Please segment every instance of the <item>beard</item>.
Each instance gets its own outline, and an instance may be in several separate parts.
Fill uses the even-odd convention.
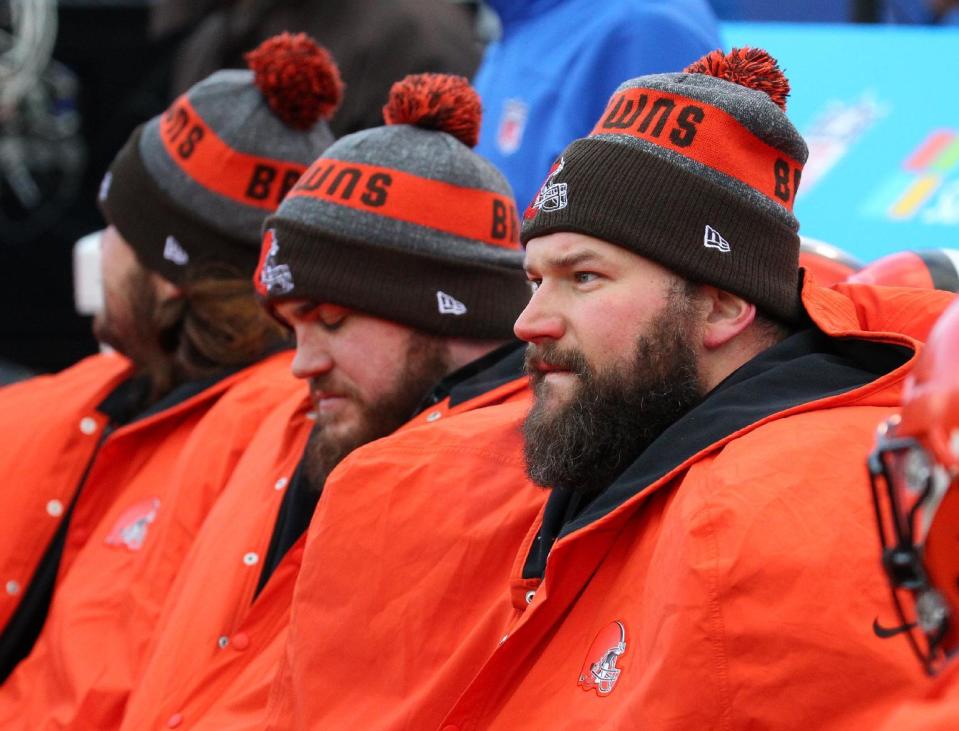
[[[357,447],[390,434],[413,417],[418,407],[429,392],[446,374],[450,367],[448,347],[441,339],[421,333],[413,332],[405,350],[402,369],[388,394],[380,395],[375,403],[367,403],[355,389],[339,388],[359,408],[359,417],[353,426],[344,430],[334,429],[335,424],[323,424],[319,417],[308,438],[304,453],[303,471],[312,489],[319,491],[336,465]],[[328,390],[326,378],[317,378],[312,380],[319,390]]]
[[[114,294],[105,298],[104,309],[94,317],[93,330],[96,339],[129,359],[133,363],[135,373],[148,379],[150,386],[147,403],[155,401],[183,380],[176,371],[173,354],[178,345],[186,303],[178,299],[163,302],[158,295],[149,270],[138,263],[127,274]]]
[[[662,432],[705,397],[692,345],[693,321],[687,301],[681,293],[673,292],[661,313],[652,321],[646,333],[638,337],[635,351],[628,362],[593,371],[582,352],[559,349],[553,342],[542,347],[530,344],[527,351],[527,363],[535,398],[534,404],[523,425],[524,445],[527,473],[534,483],[544,487],[561,488],[593,497],[611,484]],[[537,359],[573,373],[579,380],[578,387],[565,403],[550,407],[545,398],[550,387],[541,372],[530,367]]]
[[[106,298],[103,310],[94,317],[93,329],[96,339],[127,357],[136,364],[143,365],[144,354],[152,352],[156,347],[156,334],[152,326],[158,306],[158,297],[150,282],[149,273],[144,267],[137,265],[128,272],[115,296]]]

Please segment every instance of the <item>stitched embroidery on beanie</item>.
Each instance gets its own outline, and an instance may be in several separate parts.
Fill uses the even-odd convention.
[[[102,179],[99,189],[98,197],[101,202],[106,201],[112,182],[112,172],[108,171]]]
[[[713,248],[725,253],[729,253],[731,249],[729,244],[719,232],[710,226],[706,224],[704,236],[704,246],[707,248]]]
[[[532,209],[548,212],[557,211],[567,207],[568,203],[567,184],[554,182],[554,178],[564,169],[565,160],[562,156],[559,161],[552,167],[544,183],[531,206]]]
[[[275,296],[289,293],[294,287],[292,273],[288,265],[276,263],[276,258],[279,252],[278,240],[273,229],[268,229],[267,234],[270,238],[271,244],[260,274],[260,281],[270,294]]]
[[[171,235],[166,238],[163,253],[164,258],[180,266],[185,266],[189,261],[189,255],[176,238]]]
[[[436,294],[438,305],[438,310],[440,314],[450,314],[459,316],[467,313],[467,306],[453,297],[443,292],[438,290]]]

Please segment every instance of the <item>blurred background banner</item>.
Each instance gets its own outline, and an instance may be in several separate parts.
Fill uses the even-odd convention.
[[[865,261],[905,248],[959,247],[959,91],[956,72],[959,68],[959,28],[879,25],[779,24],[728,22],[721,27],[726,46],[762,46],[778,59],[792,85],[787,112],[807,141],[811,152],[795,206],[803,234],[830,242]]]

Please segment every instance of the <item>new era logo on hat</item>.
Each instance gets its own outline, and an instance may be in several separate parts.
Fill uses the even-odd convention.
[[[731,249],[729,244],[717,230],[707,224],[705,227],[704,240],[704,246],[707,248],[713,248],[725,253],[729,253]]]
[[[437,291],[436,294],[438,305],[438,310],[440,314],[464,315],[467,311],[467,307],[460,301],[442,291]]]
[[[175,237],[171,235],[166,238],[164,246],[163,257],[168,260],[180,266],[185,266],[189,261],[189,255]]]
[[[106,200],[109,193],[113,177],[111,172],[107,171],[101,181],[98,194],[98,198],[101,202]]]

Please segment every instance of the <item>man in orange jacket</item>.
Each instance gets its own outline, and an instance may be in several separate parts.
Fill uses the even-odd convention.
[[[514,548],[509,579],[464,562],[450,533],[435,534],[432,526],[482,513],[484,484],[420,483],[417,461],[398,462],[376,480],[404,485],[387,501],[360,503],[345,496],[350,459],[333,478],[326,505],[313,522],[295,597],[285,659],[271,694],[267,728],[540,728],[548,726],[622,728],[869,728],[884,712],[879,703],[914,689],[920,674],[906,651],[874,633],[873,619],[887,621],[862,465],[876,421],[893,411],[919,343],[950,297],[942,293],[839,285],[834,291],[803,282],[798,265],[798,225],[791,210],[807,148],[781,109],[789,85],[767,53],[743,48],[727,56],[716,51],[683,73],[641,77],[621,85],[590,137],[573,142],[553,167],[523,223],[527,273],[536,290],[514,329],[527,342],[535,405],[524,423],[526,467],[533,481],[552,488],[544,510]],[[422,489],[418,511],[403,510],[403,498]],[[435,562],[428,568],[410,559],[423,553]],[[337,522],[326,517],[338,501]]]
[[[293,373],[309,383],[309,392],[289,399],[270,415],[252,441],[185,560],[157,626],[146,663],[127,704],[122,728],[262,728],[267,693],[284,646],[293,587],[303,549],[302,536],[316,508],[322,510],[327,475],[353,448],[397,430],[423,433],[423,443],[454,415],[505,402],[527,403],[527,381],[522,372],[522,347],[512,339],[512,324],[530,292],[522,273],[515,208],[506,179],[472,151],[479,119],[479,101],[464,79],[424,74],[396,83],[385,111],[387,125],[342,138],[308,169],[267,224],[256,284],[268,307],[295,330],[298,341]],[[542,503],[536,490],[512,500],[514,512]],[[356,490],[379,494],[375,483],[362,483]],[[519,445],[515,418],[509,436]],[[490,460],[487,472],[509,455]],[[524,531],[532,514],[517,522]],[[311,406],[315,424],[305,416]]]
[[[4,484],[0,557],[4,567],[0,663],[5,677],[28,652],[43,627],[33,653],[4,685],[0,698],[5,729],[21,717],[32,728],[63,724],[82,712],[93,685],[129,685],[136,662],[186,545],[264,414],[299,386],[289,375],[289,337],[260,308],[249,280],[258,261],[261,222],[280,201],[282,179],[295,178],[333,139],[325,120],[339,101],[339,78],[327,53],[305,38],[272,40],[251,55],[252,70],[215,74],[176,100],[168,111],[135,131],[104,177],[99,200],[109,226],[103,236],[104,313],[95,320],[96,333],[118,352],[94,356],[61,373],[12,386],[0,392],[0,431],[5,443],[0,469]],[[189,513],[172,511],[178,472],[185,456],[200,451],[206,456],[201,468],[207,498],[196,497]],[[178,533],[163,569],[133,595],[123,593],[148,560],[160,534]],[[55,707],[62,700],[70,710],[32,723],[29,709]],[[285,79],[263,79],[264,72],[279,63],[291,72]],[[296,82],[313,79],[315,94],[303,98]],[[299,97],[295,109],[281,101],[291,91]]]

